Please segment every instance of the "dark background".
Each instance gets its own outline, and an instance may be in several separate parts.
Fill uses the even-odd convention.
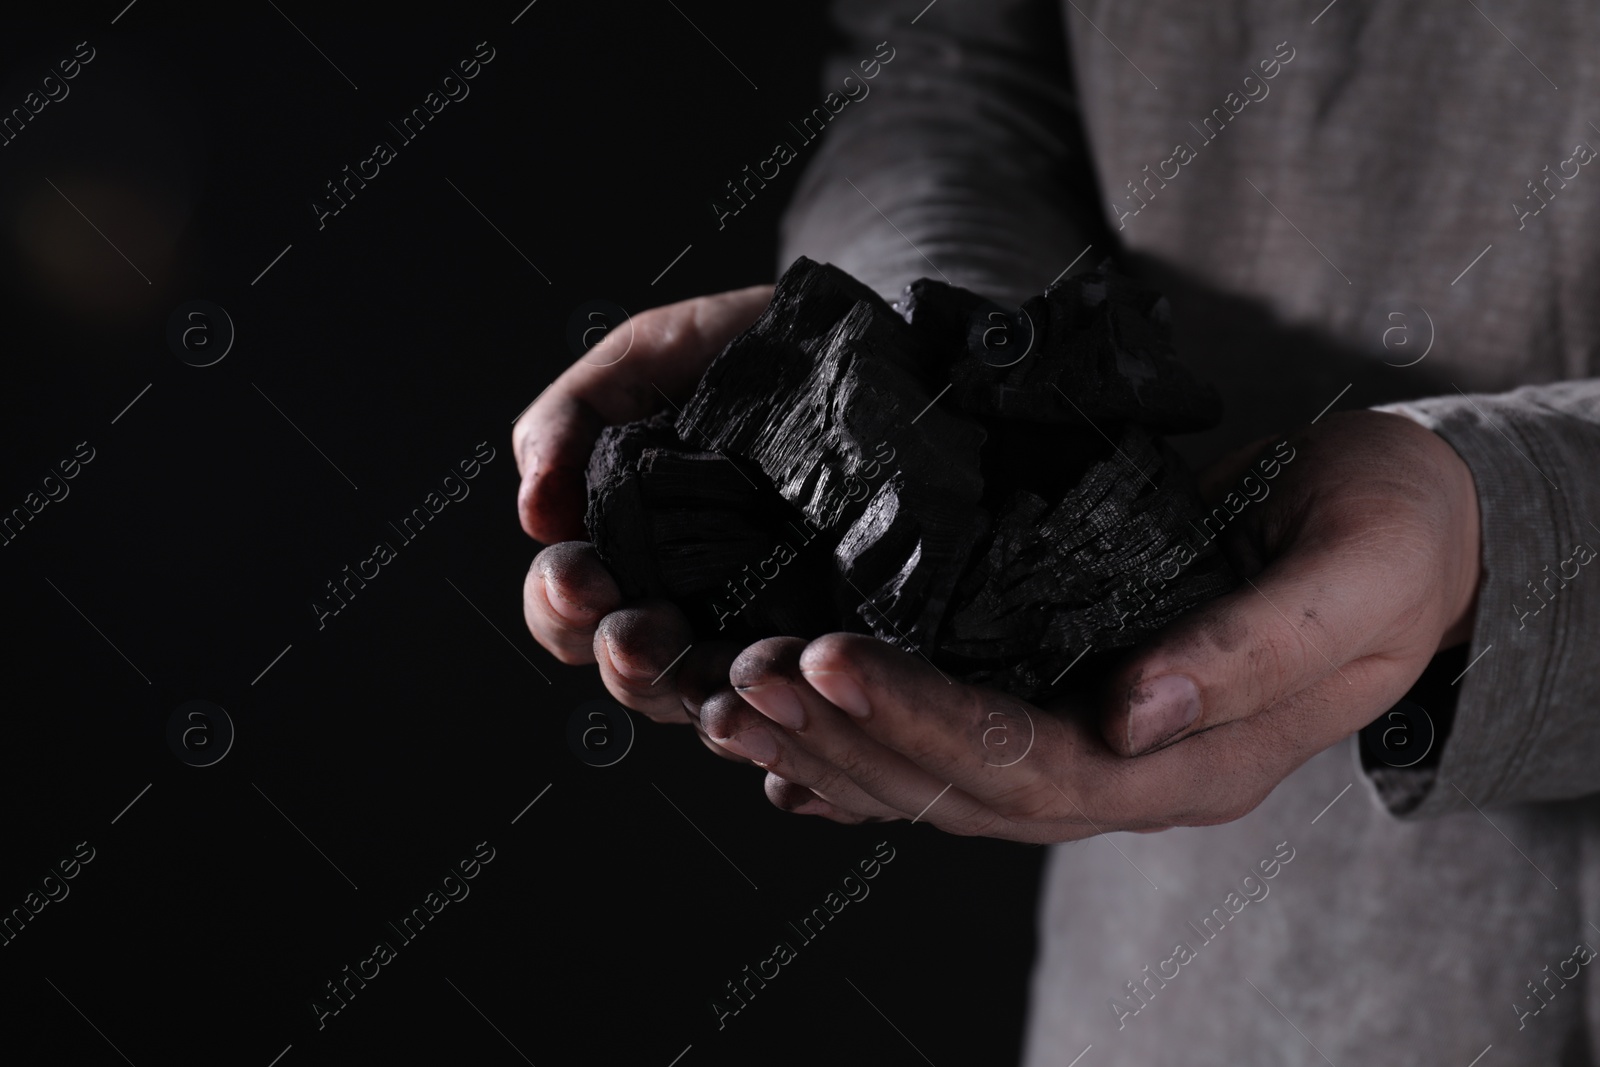
[[[96,55],[0,154],[0,263],[8,296],[0,515],[23,502],[84,441],[95,456],[0,552],[6,592],[3,915],[86,840],[95,859],[0,952],[6,1061],[86,1064],[435,1062],[632,1063],[1008,1063],[1019,1056],[1041,849],[945,836],[925,825],[851,828],[779,812],[763,799],[760,773],[711,757],[688,729],[638,724],[625,759],[603,769],[584,764],[567,738],[570,717],[604,693],[592,668],[564,668],[532,641],[521,622],[521,581],[537,548],[517,526],[511,421],[574,356],[565,339],[574,310],[599,298],[632,310],[774,278],[776,222],[797,163],[719,233],[709,202],[726,180],[767,152],[775,130],[816,104],[825,25],[816,4],[535,2],[448,6],[423,25],[386,8],[343,22],[314,5],[245,5],[246,16],[114,0],[0,36],[0,113],[7,113],[83,40]],[[885,839],[896,859],[721,1032],[709,1001]],[[224,707],[238,734],[225,759],[205,768],[181,763],[165,732],[174,708],[196,698]],[[185,364],[166,339],[173,310],[192,298],[221,305],[237,332],[227,358],[203,369]],[[483,840],[495,858],[411,945],[388,931]],[[496,56],[410,145],[388,130],[483,40]],[[495,456],[410,545],[389,531],[482,442]],[[385,938],[399,955],[320,1031],[309,1001]],[[320,231],[309,202],[383,139],[398,156]],[[320,630],[311,601],[382,539],[399,554]]]

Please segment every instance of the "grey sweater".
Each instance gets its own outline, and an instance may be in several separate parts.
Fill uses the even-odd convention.
[[[814,144],[785,222],[781,267],[801,253],[848,269],[891,299],[916,276],[940,277],[1015,304],[1061,274],[1115,254],[1171,298],[1179,354],[1222,388],[1231,412],[1221,429],[1174,442],[1197,465],[1247,441],[1305,423],[1325,409],[1391,405],[1442,434],[1472,467],[1480,496],[1484,569],[1475,631],[1436,766],[1368,773],[1352,737],[1310,760],[1246,818],[1223,826],[1104,838],[1055,847],[1040,912],[1042,942],[1029,1013],[1028,1065],[1180,1064],[1600,1064],[1600,991],[1587,972],[1600,932],[1600,573],[1535,587],[1600,540],[1600,219],[1600,103],[1600,11],[1591,0],[1308,3],[1043,0],[847,0],[834,15],[844,35],[824,78],[829,131]]]

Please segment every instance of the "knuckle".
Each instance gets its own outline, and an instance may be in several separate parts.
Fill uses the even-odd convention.
[[[1056,821],[1059,814],[1059,799],[1052,790],[1041,790],[1018,781],[994,793],[986,794],[986,804],[1000,816],[1009,821],[1029,825]]]
[[[692,310],[680,304],[649,308],[630,319],[635,328],[634,336],[649,349],[660,351],[672,349],[684,343],[687,335],[693,330]]]

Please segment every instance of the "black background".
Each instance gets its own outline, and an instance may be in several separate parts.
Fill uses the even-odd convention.
[[[0,245],[8,302],[0,511],[9,512],[85,440],[95,457],[0,553],[6,591],[3,914],[85,840],[96,858],[0,952],[7,1061],[118,1064],[279,1062],[668,1063],[1007,1063],[1019,1056],[1041,849],[945,836],[925,826],[846,828],[772,809],[755,771],[712,758],[688,729],[638,723],[632,750],[613,767],[585,766],[567,743],[568,718],[603,691],[592,668],[563,667],[534,643],[521,622],[521,581],[537,548],[517,526],[511,421],[574,357],[565,338],[575,308],[601,298],[633,310],[774,278],[776,222],[797,164],[719,232],[708,202],[789,120],[817,104],[825,25],[815,4],[537,2],[448,7],[417,24],[386,7],[343,22],[313,5],[245,5],[245,15],[120,0],[0,37],[5,113],[85,39],[96,56],[0,155]],[[896,853],[870,887],[720,1032],[709,1001],[885,839]],[[309,1001],[355,964],[481,840],[496,850],[464,900],[451,904],[320,1031]],[[238,735],[221,763],[192,768],[167,746],[167,718],[192,698],[225,707]],[[168,317],[191,298],[223,306],[238,334],[226,359],[196,369],[168,347]],[[389,129],[483,40],[496,53],[461,99],[403,147]],[[482,442],[495,457],[410,545],[388,531]],[[311,601],[383,539],[399,556],[319,630]],[[398,156],[320,230],[310,202],[383,139]]]

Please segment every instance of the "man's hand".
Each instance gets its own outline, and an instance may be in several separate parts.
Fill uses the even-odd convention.
[[[733,690],[716,693],[701,706],[701,724],[714,741],[768,768],[767,792],[779,806],[849,822],[870,818],[919,818],[952,832],[1049,843],[1115,830],[1150,830],[1230,821],[1248,813],[1305,760],[1369,723],[1404,695],[1436,652],[1469,639],[1480,575],[1478,498],[1470,471],[1445,440],[1402,416],[1361,411],[1331,417],[1291,441],[1294,451],[1263,498],[1240,509],[1224,539],[1247,583],[1180,620],[1123,663],[1101,709],[1047,701],[1054,715],[1000,693],[951,681],[919,656],[858,635],[833,634],[811,642],[774,638],[748,648],[731,667]],[[1219,495],[1237,486],[1253,455],[1219,463],[1206,479]]]
[[[687,620],[677,608],[665,603],[624,604],[619,588],[590,545],[584,542],[585,469],[601,429],[645,417],[672,403],[680,403],[728,341],[754,322],[770,301],[773,286],[763,285],[680,302],[642,312],[611,332],[554,381],[514,425],[513,448],[522,478],[517,505],[524,531],[550,545],[535,558],[524,585],[525,620],[535,639],[565,664],[598,663],[606,687],[619,702],[660,722],[690,722],[680,693],[697,703],[710,689],[726,685],[726,668],[739,649],[703,643],[679,659],[692,640]]]

